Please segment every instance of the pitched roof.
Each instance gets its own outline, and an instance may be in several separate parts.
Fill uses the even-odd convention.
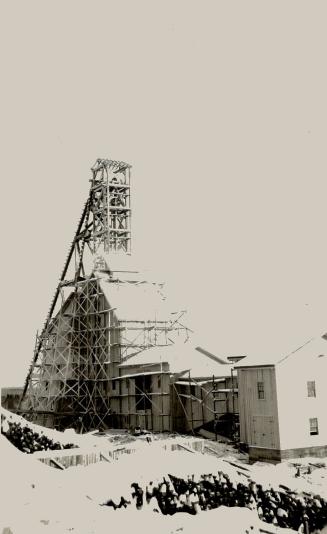
[[[297,348],[290,350],[277,350],[273,352],[268,350],[265,352],[249,355],[239,362],[235,364],[235,368],[254,367],[260,367],[275,366],[280,364],[287,359],[291,357],[295,357],[300,355],[308,357],[311,357],[323,355],[327,355],[327,341],[319,336],[320,337],[310,339],[297,346]]]
[[[131,366],[152,364],[169,363],[169,368],[172,373],[190,372],[192,377],[230,376],[232,365],[222,363],[196,350],[191,341],[186,343],[178,343],[163,347],[156,346],[145,350],[132,357],[119,366],[125,368]]]
[[[116,309],[116,314],[119,320],[136,320],[146,321],[150,320],[167,321],[174,318],[170,314],[175,310],[170,310],[168,304],[160,290],[160,286],[156,284],[143,281],[137,282],[131,282],[127,281],[119,282],[114,282],[110,281],[109,277],[100,277],[99,281],[101,289],[111,307]]]
[[[133,281],[131,280],[141,281],[145,280],[149,282],[154,282],[163,284],[163,280],[159,277],[158,279],[158,273],[154,272],[149,266],[145,265],[142,259],[133,254],[133,256],[129,254],[114,252],[106,253],[102,251],[95,256],[100,260],[100,268],[96,268],[99,263],[95,262],[94,266],[97,276],[108,278],[109,272],[117,279]],[[102,262],[106,268],[101,267]]]

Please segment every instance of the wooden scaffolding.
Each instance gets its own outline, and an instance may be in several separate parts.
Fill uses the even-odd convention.
[[[111,303],[110,289],[122,284],[137,284],[137,282],[122,280],[114,277],[109,265],[103,258],[118,253],[125,255],[131,253],[130,213],[130,165],[112,160],[98,160],[92,170],[91,188],[66,259],[48,314],[41,332],[37,335],[34,354],[24,387],[20,410],[27,418],[45,426],[61,428],[74,427],[81,431],[115,425],[116,420],[110,403],[117,395],[114,379],[119,376],[118,365],[146,348],[158,345],[171,345],[174,335],[182,330],[187,338],[187,329],[176,319],[157,320],[157,317],[142,319],[142,301],[138,316],[128,318],[120,317],[118,308]],[[86,251],[90,254],[94,266],[88,275],[85,261]],[[105,295],[101,284],[104,277],[108,288]]]
[[[238,389],[234,374],[224,376],[200,377],[191,377],[190,371],[188,375],[172,382],[172,401],[173,427],[180,432],[184,431],[193,432],[198,430],[205,425],[212,427],[211,432],[218,434],[222,418],[229,414],[232,420],[238,419]]]

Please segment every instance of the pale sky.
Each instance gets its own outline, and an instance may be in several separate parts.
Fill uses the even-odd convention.
[[[52,1],[3,2],[0,26],[2,63],[1,78],[2,292],[2,384],[17,385],[23,383],[33,352],[36,329],[41,328],[89,188],[90,168],[98,157],[122,160],[132,164],[133,241],[136,263],[151,267],[168,281],[175,300],[189,310],[189,323],[205,348],[222,355],[253,352],[285,342],[293,344],[327,329],[326,250],[326,148],[327,130],[326,23],[327,7],[325,1],[190,1]]]

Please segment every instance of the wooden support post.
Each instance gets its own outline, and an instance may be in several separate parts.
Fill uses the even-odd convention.
[[[173,387],[176,393],[178,401],[179,401],[184,412],[187,423],[189,421],[187,411],[186,411],[184,406],[181,400],[178,392],[176,388],[175,384],[173,384]]]
[[[119,398],[118,403],[119,401],[119,408],[121,414],[123,411],[123,400],[121,395],[122,387],[122,380],[119,379],[117,382],[118,382],[118,392]],[[119,423],[119,427],[123,426],[122,425],[121,416],[120,414],[119,419],[120,419]],[[119,372],[119,376],[121,376],[120,370]]]
[[[234,381],[233,372],[233,368],[231,368],[231,376],[232,394],[232,434],[233,441],[235,438],[235,419],[234,421],[235,413],[235,409],[234,390]]]
[[[127,398],[128,410],[128,424],[129,430],[131,427],[131,416],[130,399],[130,379],[128,378],[126,379],[127,383],[127,388],[128,394]]]
[[[191,428],[193,435],[194,433],[194,429],[193,412],[193,402],[191,390],[191,383],[190,370],[189,373],[189,387],[190,399],[191,417]]]
[[[202,422],[202,426],[204,424],[205,420],[204,409],[203,396],[203,392],[201,387],[200,387],[201,403]]]
[[[173,430],[173,419],[172,415],[174,412],[173,408],[174,400],[173,400],[175,396],[173,392],[173,389],[169,381],[168,385],[169,397],[169,429],[171,433]]]
[[[160,376],[161,394],[161,413],[162,411],[161,425],[162,433],[164,430],[164,405],[163,386],[163,380],[164,376],[163,374],[162,361],[161,364],[161,372]]]
[[[214,423],[215,437],[215,441],[217,441],[217,421],[216,404],[216,387],[215,378],[213,374],[213,401],[214,419]]]

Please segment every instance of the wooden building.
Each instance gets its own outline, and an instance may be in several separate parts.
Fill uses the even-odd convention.
[[[23,387],[2,387],[1,390],[1,406],[6,409],[15,413],[18,409],[23,390]]]
[[[141,352],[119,365],[119,376],[113,378],[113,393],[111,399],[112,412],[116,414],[117,425],[121,427],[127,427],[139,425],[149,430],[156,431],[172,431],[187,432],[197,430],[206,424],[218,420],[227,413],[233,414],[238,413],[237,384],[232,365],[195,345],[191,341],[167,346],[158,346],[150,348]]]
[[[216,421],[224,414],[237,411],[237,389],[230,364],[205,351],[196,350],[188,342],[190,330],[182,324],[184,312],[171,309],[162,291],[162,285],[145,278],[135,267],[131,254],[131,166],[125,162],[98,158],[92,169],[89,191],[43,326],[36,338],[35,349],[22,394],[19,410],[26,417],[40,424],[61,429],[76,426],[83,431],[106,427],[130,427],[139,425],[155,431],[178,429],[182,431],[194,430],[211,421]]]
[[[248,356],[234,366],[238,375],[240,431],[240,438],[249,448],[250,459],[278,461],[288,458],[307,456],[327,456],[327,417],[326,413],[327,399],[326,377],[327,373],[327,341],[323,338],[319,337],[306,342],[294,351],[269,355],[262,354],[257,357]]]

